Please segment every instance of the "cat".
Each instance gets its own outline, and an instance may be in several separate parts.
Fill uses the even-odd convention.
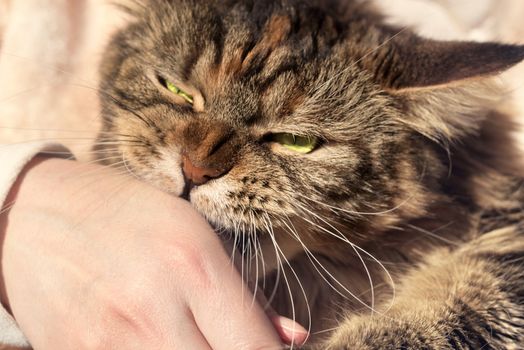
[[[259,283],[277,311],[310,326],[311,334],[306,349],[513,349],[524,347],[524,185],[521,157],[511,137],[515,126],[505,108],[505,92],[497,85],[495,76],[524,59],[524,46],[497,43],[443,42],[420,38],[409,29],[388,26],[370,2],[353,0],[335,1],[309,0],[142,0],[126,4],[125,9],[133,18],[129,25],[115,34],[104,55],[100,71],[103,126],[96,147],[101,162],[108,165],[123,164],[134,175],[174,195],[186,198],[226,239],[230,234],[238,250],[244,254],[246,277]]]

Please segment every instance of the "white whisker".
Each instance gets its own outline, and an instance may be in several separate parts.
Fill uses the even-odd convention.
[[[323,229],[324,232],[326,232],[350,245],[351,247],[357,255],[363,266],[365,270],[369,280],[371,289],[371,306],[367,305],[364,301],[351,292],[350,291],[351,296],[368,308],[373,312],[376,312],[374,302],[374,294],[373,281],[369,270],[361,255],[357,252],[356,245],[351,242],[337,229],[332,225],[318,215],[304,207],[296,203],[295,205],[299,206],[302,210],[307,212],[315,217],[316,217],[336,231],[338,235],[333,232],[326,229],[319,225],[308,220],[309,219],[301,218],[303,219],[319,228]],[[349,291],[345,286],[336,279],[335,280],[346,292],[350,292]]]
[[[292,313],[292,320],[296,323],[296,309],[292,291],[287,275],[285,272],[281,257],[285,259],[286,263],[294,274],[298,281],[301,286],[301,284],[299,280],[291,266],[289,262],[285,257],[278,244],[276,240],[271,222],[268,215],[262,216],[267,219],[266,226],[267,232],[271,239],[275,250],[275,253],[278,264],[281,268],[285,283],[287,287]],[[294,345],[294,340],[293,338],[290,345],[290,349],[293,349]],[[293,326],[292,333],[295,333],[295,328]],[[307,300],[306,293],[304,295]]]
[[[388,307],[386,311],[382,313],[376,310],[374,306],[374,300],[372,300],[372,305],[371,307],[365,303],[359,298],[342,285],[341,286],[345,291],[350,293],[352,297],[353,297],[363,305],[371,310],[371,311],[382,315],[388,312],[393,304],[396,297],[396,290],[394,281],[391,275],[385,266],[371,254],[357,245],[351,242],[345,235],[319,215],[296,203],[294,204],[301,210],[306,212],[320,220],[337,232],[335,233],[327,229],[326,228],[311,221],[306,218],[302,218],[302,219],[318,228],[322,231],[350,245],[358,256],[363,265],[370,280],[370,284],[373,290],[372,284],[373,284],[369,270],[362,257],[358,251],[360,251],[376,262],[385,273],[391,284],[392,292],[393,294],[390,306]],[[374,292],[372,292],[372,299],[374,299]],[[336,282],[340,283],[335,279]]]

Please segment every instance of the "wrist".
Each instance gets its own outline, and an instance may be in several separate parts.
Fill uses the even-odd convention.
[[[52,158],[41,156],[36,156],[26,164],[11,187],[6,197],[0,210],[0,289],[0,301],[2,305],[8,313],[12,314],[8,296],[7,294],[4,276],[3,259],[4,248],[3,244],[8,233],[9,235],[9,214],[12,208],[17,202],[22,185],[26,187],[26,182],[25,180],[28,174],[34,171],[45,162],[55,163]],[[38,174],[34,174],[33,179],[41,176]],[[57,160],[63,162],[66,160]],[[38,173],[40,173],[40,168]]]

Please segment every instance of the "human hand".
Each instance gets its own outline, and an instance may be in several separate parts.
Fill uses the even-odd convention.
[[[251,302],[252,296],[231,264],[218,238],[205,221],[183,200],[174,198],[138,181],[97,165],[84,165],[60,159],[35,159],[14,187],[7,202],[17,199],[8,214],[0,216],[0,231],[4,236],[2,255],[3,287],[2,301],[10,310],[35,349],[279,349],[283,347],[278,333],[288,340],[294,336],[296,343],[304,342],[306,332],[298,325],[294,334],[285,329],[286,319],[273,317],[277,332],[260,306]]]

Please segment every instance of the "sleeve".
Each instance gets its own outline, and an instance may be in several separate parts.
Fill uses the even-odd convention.
[[[33,143],[8,145],[0,145],[0,203],[4,203],[12,186],[15,182],[19,174],[30,160],[38,154],[45,153],[60,157],[71,157],[70,152],[64,147],[58,144],[50,143],[37,142]],[[29,347],[29,344],[17,325],[13,318],[4,308],[0,306],[0,348],[5,348],[2,346],[8,346],[16,348],[24,348]]]

